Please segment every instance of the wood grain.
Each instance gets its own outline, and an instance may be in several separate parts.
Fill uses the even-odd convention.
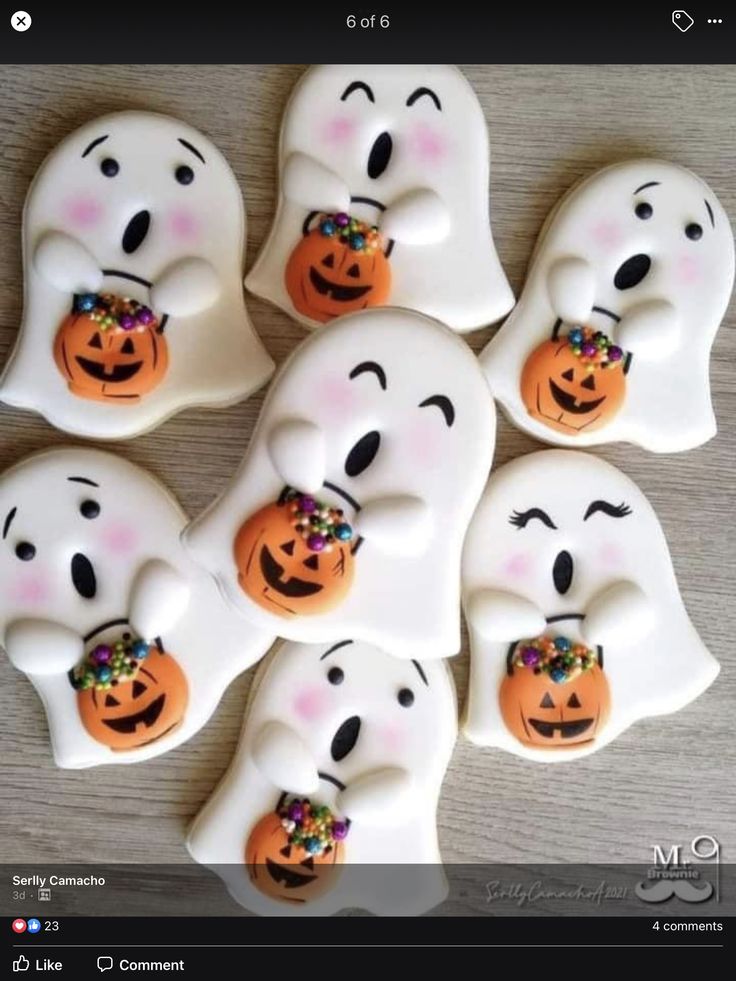
[[[688,454],[659,458],[628,446],[605,447],[599,454],[625,470],[649,496],[665,527],[685,602],[697,629],[723,666],[719,679],[703,697],[674,717],[640,723],[603,751],[575,764],[545,767],[459,740],[445,784],[439,815],[442,850],[447,861],[649,861],[652,843],[687,842],[697,833],[715,833],[729,856],[736,850],[733,717],[736,700],[736,534],[733,516],[736,455],[736,339],[733,303],[713,351],[712,379],[719,434],[711,443]],[[517,294],[538,231],[547,212],[568,185],[602,165],[637,154],[668,157],[697,171],[712,185],[730,216],[736,216],[736,171],[733,165],[733,121],[736,116],[736,76],[730,67],[465,66],[483,105],[492,132],[492,222],[499,253]],[[138,107],[176,114],[207,133],[226,154],[244,190],[249,220],[249,264],[270,227],[276,191],[276,150],[280,113],[301,69],[294,66],[89,66],[1,67],[3,99],[0,108],[0,363],[8,356],[21,315],[22,285],[20,242],[21,209],[28,183],[47,152],[72,128],[105,111]],[[210,794],[232,757],[252,670],[232,684],[210,724],[184,747],[144,765],[76,772],[56,770],[51,762],[43,711],[28,681],[1,658],[2,861],[185,861],[184,828]],[[244,452],[264,395],[225,411],[185,411],[148,436],[118,445],[118,452],[163,477],[191,515],[200,511],[224,486]],[[38,418],[0,406],[0,469],[45,446],[71,442]],[[252,297],[249,310],[269,351],[280,363],[304,334],[287,316]],[[501,419],[496,465],[538,446]],[[462,700],[467,682],[467,646],[452,663]],[[479,351],[492,333],[484,330],[469,339]],[[106,841],[125,841],[124,852],[111,857]],[[102,840],[89,830],[104,824],[107,830]]]

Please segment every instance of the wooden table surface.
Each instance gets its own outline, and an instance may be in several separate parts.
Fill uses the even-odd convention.
[[[668,538],[685,603],[699,633],[721,663],[722,673],[708,692],[678,715],[639,723],[602,751],[573,764],[545,767],[459,739],[443,790],[439,818],[442,853],[449,862],[650,862],[652,844],[688,843],[699,832],[718,836],[727,859],[736,853],[736,743],[733,733],[736,698],[736,523],[733,518],[736,447],[735,307],[733,303],[714,347],[711,372],[719,435],[707,445],[685,454],[659,457],[622,445],[597,450],[636,480],[656,508]],[[659,155],[696,170],[713,188],[734,222],[736,215],[733,121],[736,116],[736,74],[731,67],[466,66],[465,71],[482,102],[491,133],[493,229],[499,253],[517,295],[541,222],[563,190],[602,165],[636,155]],[[301,68],[290,66],[125,67],[0,67],[0,364],[9,354],[22,313],[21,209],[28,184],[44,156],[67,132],[101,112],[142,107],[178,116],[210,135],[228,157],[244,192],[249,222],[248,260],[251,264],[269,228],[276,194],[276,152],[280,115]],[[0,657],[0,748],[3,788],[0,861],[113,861],[189,862],[183,842],[186,825],[209,796],[229,762],[236,742],[252,670],[232,684],[211,722],[193,740],[162,758],[136,766],[110,766],[77,772],[56,770],[51,760],[43,710],[29,682]],[[190,515],[198,513],[223,487],[244,454],[264,392],[227,411],[185,411],[150,434],[115,447],[122,455],[154,472],[173,489]],[[40,448],[72,441],[35,416],[0,406],[0,470]],[[269,351],[279,364],[303,336],[303,329],[269,304],[250,298],[250,313]],[[496,465],[538,447],[500,418]],[[462,701],[466,694],[468,646],[452,663]],[[492,334],[489,329],[472,335],[470,344],[478,352]],[[125,840],[124,854],[110,855],[106,841]],[[108,831],[100,838],[89,830],[105,824]]]

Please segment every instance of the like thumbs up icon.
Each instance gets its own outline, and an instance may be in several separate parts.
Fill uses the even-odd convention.
[[[13,972],[20,972],[29,970],[29,960],[25,956],[21,954],[19,958],[13,961]]]

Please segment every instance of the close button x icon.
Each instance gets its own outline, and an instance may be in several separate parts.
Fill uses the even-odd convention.
[[[15,11],[11,17],[11,25],[13,29],[19,32],[25,32],[30,28],[32,21],[31,15],[25,11]]]

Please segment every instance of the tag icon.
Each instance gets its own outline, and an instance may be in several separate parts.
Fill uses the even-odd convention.
[[[672,14],[672,22],[677,29],[684,33],[687,32],[694,23],[694,19],[684,10],[675,10]]]

